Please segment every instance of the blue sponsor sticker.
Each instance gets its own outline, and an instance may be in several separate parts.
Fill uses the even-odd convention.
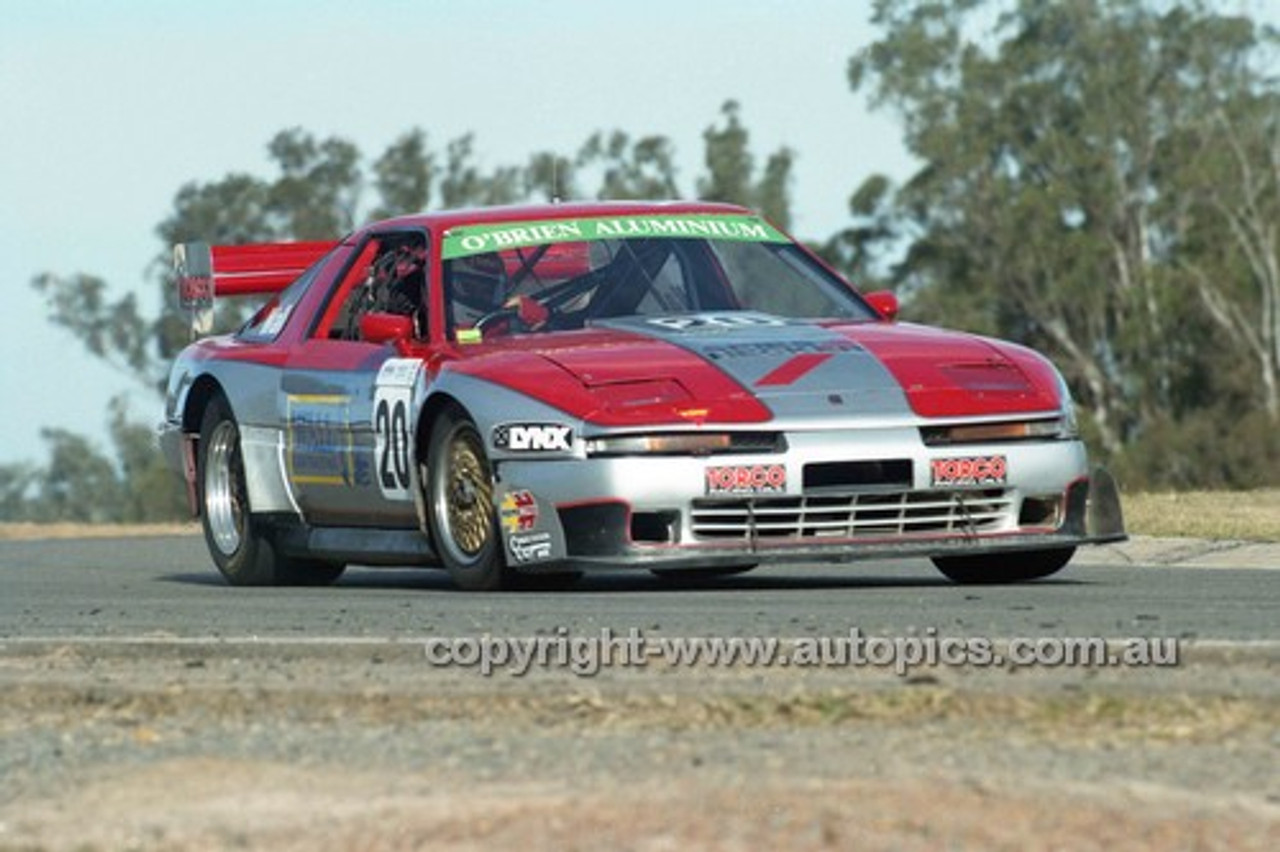
[[[323,395],[309,394],[288,396],[287,464],[290,479],[297,484],[312,484],[350,486],[357,483],[349,426],[349,398],[343,395]]]

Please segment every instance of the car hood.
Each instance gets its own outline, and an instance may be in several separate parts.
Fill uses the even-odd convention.
[[[600,322],[587,331],[525,337],[504,346],[504,356],[484,371],[488,377],[584,418],[606,426],[666,422],[762,422],[774,418],[846,417],[893,418],[901,416],[952,417],[1052,411],[1059,407],[1056,373],[1042,358],[1022,348],[971,335],[901,323],[828,324],[786,320],[762,313],[735,313],[613,319]],[[527,355],[536,353],[541,363],[533,368]],[[518,347],[523,359],[512,360]]]

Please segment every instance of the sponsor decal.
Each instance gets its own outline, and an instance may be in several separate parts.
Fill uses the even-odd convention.
[[[539,514],[536,500],[531,492],[524,490],[520,490],[506,493],[503,497],[500,506],[500,518],[503,529],[509,534],[531,531],[536,525]]]
[[[648,318],[648,324],[660,327],[669,331],[680,332],[708,330],[723,330],[748,328],[785,326],[789,322],[781,318],[764,314],[744,313],[731,313],[729,314],[704,314]]]
[[[567,452],[572,450],[573,440],[572,426],[556,423],[508,423],[495,426],[492,431],[492,443],[494,447],[512,452]]]
[[[389,358],[380,367],[376,381],[376,386],[401,387],[413,387],[416,381],[417,376],[422,367],[422,360],[415,358]]]
[[[761,464],[759,465],[733,465],[708,467],[705,472],[706,493],[711,496],[770,494],[785,493],[787,480],[785,465],[779,464]]]
[[[565,219],[454,227],[445,234],[441,255],[446,260],[511,248],[606,239],[663,237],[698,238],[752,242],[789,242],[785,235],[758,217],[746,215],[705,214],[639,215],[603,218]]]
[[[508,539],[508,547],[514,560],[521,564],[538,561],[544,561],[551,558],[553,549],[551,532],[537,532],[526,534],[510,535]]]
[[[349,417],[349,398],[343,395],[309,395],[288,395],[287,400],[288,444],[287,449],[288,470],[291,480],[299,484],[336,485],[340,486],[356,484],[357,479],[350,440]]]
[[[999,485],[1007,483],[1007,458],[1003,455],[982,456],[936,459],[930,460],[931,482],[932,486],[978,486]]]
[[[846,352],[859,351],[863,348],[852,341],[833,339],[832,340],[759,342],[709,346],[699,351],[709,359],[715,361],[729,359],[756,357],[779,357],[787,355],[822,354],[832,355]]]
[[[185,310],[193,310],[205,307],[213,301],[214,290],[212,277],[208,275],[184,275],[179,278],[179,295],[180,307]]]

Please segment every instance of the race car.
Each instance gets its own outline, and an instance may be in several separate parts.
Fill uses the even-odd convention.
[[[644,569],[671,577],[737,573],[764,563],[844,562],[887,557],[927,557],[948,577],[961,583],[1012,582],[1048,576],[1068,564],[1077,546],[1125,538],[1116,483],[1102,468],[1090,469],[1067,384],[1048,359],[1020,345],[898,321],[899,302],[889,290],[863,295],[801,244],[751,210],[727,204],[599,202],[517,206],[428,213],[375,222],[335,242],[223,246],[192,243],[175,247],[176,284],[197,336],[208,331],[215,299],[257,294],[267,300],[235,333],[199,338],[180,353],[172,367],[159,439],[171,465],[184,477],[214,562],[232,585],[321,584],[335,580],[348,564],[430,566],[444,569],[466,590],[564,584],[588,570]]]

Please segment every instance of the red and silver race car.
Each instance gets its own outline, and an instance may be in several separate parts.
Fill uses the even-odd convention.
[[[897,301],[887,291],[862,295],[800,245],[746,208],[708,203],[578,203],[430,213],[378,222],[339,241],[230,247],[186,244],[175,249],[180,293],[196,328],[206,328],[214,296],[267,293],[271,298],[236,333],[199,340],[179,354],[169,380],[161,443],[172,465],[185,476],[213,558],[231,584],[329,583],[350,563],[443,566],[461,588],[485,590],[532,582],[554,583],[594,568],[733,574],[764,562],[844,561],[887,556],[929,557],[945,575],[959,582],[1007,582],[1047,576],[1065,565],[1078,545],[1125,538],[1115,483],[1102,469],[1090,470],[1066,384],[1049,360],[1019,345],[896,321]]]

